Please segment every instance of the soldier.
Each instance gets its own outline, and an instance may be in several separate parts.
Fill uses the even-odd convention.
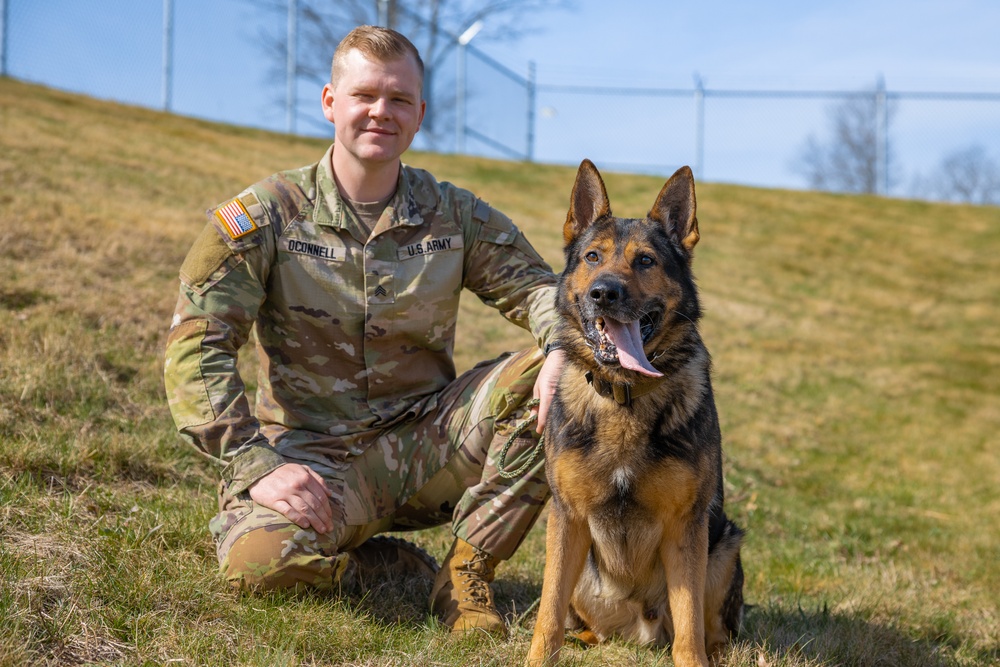
[[[424,118],[423,65],[414,45],[396,31],[363,25],[349,33],[334,53],[331,81],[322,91],[322,112],[335,126],[335,142],[317,164],[272,175],[214,209],[181,268],[180,294],[166,347],[165,382],[171,411],[181,436],[222,466],[218,513],[210,525],[223,575],[238,588],[337,587],[350,576],[419,571],[434,579],[430,605],[454,631],[505,629],[489,589],[497,563],[511,557],[536,519],[548,495],[541,456],[513,481],[498,474],[498,454],[517,424],[529,415],[531,397],[541,398],[541,424],[562,362],[561,350],[542,355],[554,322],[555,275],[508,218],[469,192],[400,162]],[[452,358],[459,296],[463,286],[534,336],[538,347],[481,364],[457,378]],[[415,545],[375,534],[450,523],[456,538],[440,570]],[[237,366],[237,354],[253,330],[259,366],[255,407],[251,410]],[[515,439],[506,457],[510,470],[531,459],[539,435],[529,431]]]

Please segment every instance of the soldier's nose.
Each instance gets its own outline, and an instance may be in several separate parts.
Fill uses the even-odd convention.
[[[375,118],[384,118],[388,117],[388,104],[384,99],[380,98],[372,102],[369,108],[369,116]]]

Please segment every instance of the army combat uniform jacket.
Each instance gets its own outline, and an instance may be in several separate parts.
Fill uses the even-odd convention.
[[[426,171],[402,166],[396,192],[369,237],[339,195],[332,173],[332,146],[319,163],[271,176],[210,213],[210,219],[181,268],[181,289],[166,349],[165,382],[171,412],[182,436],[206,455],[225,465],[223,474],[233,495],[288,460],[336,466],[364,451],[376,433],[426,408],[456,375],[452,358],[460,291],[467,288],[513,323],[529,330],[543,347],[554,323],[555,275],[509,219],[464,189],[436,180]],[[254,330],[259,364],[255,408],[251,410],[237,366],[238,352]]]

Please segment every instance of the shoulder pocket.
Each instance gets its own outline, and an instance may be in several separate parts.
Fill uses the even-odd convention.
[[[517,238],[519,232],[508,230],[495,228],[484,225],[481,229],[479,235],[480,240],[498,245],[511,245]]]
[[[182,281],[189,286],[196,288],[202,286],[234,253],[217,231],[215,225],[207,224],[189,251],[180,270],[180,276]]]
[[[510,218],[490,206],[481,200],[477,201],[473,217],[482,223],[478,236],[479,240],[499,245],[511,245],[519,235],[519,231]]]

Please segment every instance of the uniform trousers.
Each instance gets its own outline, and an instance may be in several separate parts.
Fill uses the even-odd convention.
[[[526,470],[511,480],[499,474],[500,454],[518,425],[529,416],[528,404],[544,357],[536,347],[485,362],[463,374],[402,421],[372,434],[364,450],[341,461],[296,460],[294,452],[282,452],[288,461],[304,463],[319,472],[333,492],[334,529],[326,534],[301,528],[276,511],[255,503],[246,492],[232,496],[223,482],[219,491],[219,512],[210,523],[222,574],[237,587],[264,589],[306,587],[326,589],[336,586],[347,564],[346,554],[377,533],[434,527],[450,522],[454,535],[503,561],[514,553],[538,517],[549,495],[542,454],[536,451],[538,435],[532,426],[511,441],[505,459],[505,471],[516,470],[536,456]]]

